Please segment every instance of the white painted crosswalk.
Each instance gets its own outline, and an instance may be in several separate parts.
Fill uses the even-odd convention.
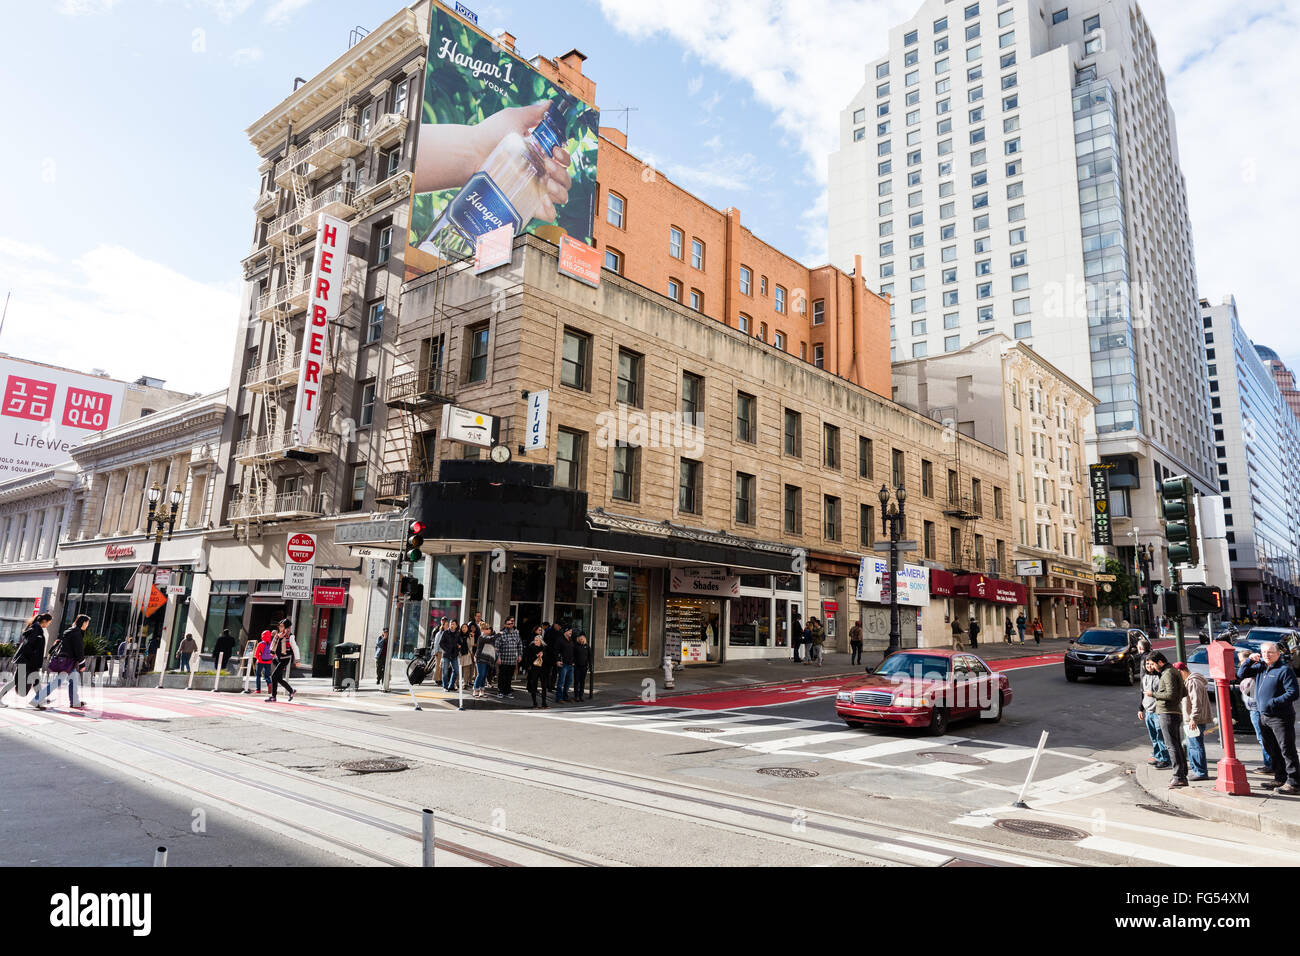
[[[842,722],[780,717],[754,712],[702,711],[668,706],[621,705],[602,709],[575,711],[529,712],[530,717],[677,737],[735,749],[740,757],[749,754],[804,758],[843,764],[846,771],[854,768],[905,774],[934,781],[950,781],[963,784],[984,803],[1005,803],[1018,794],[1035,751],[1030,747],[949,735],[934,737],[914,733],[894,737],[876,731],[847,728]],[[1038,807],[1062,803],[1111,790],[1123,784],[1123,769],[1117,764],[1097,761],[1089,757],[1051,749],[1045,752],[1037,774],[1027,794]]]

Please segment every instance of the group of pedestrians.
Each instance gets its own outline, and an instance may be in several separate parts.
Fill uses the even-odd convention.
[[[795,615],[792,621],[791,632],[791,643],[793,651],[793,663],[816,664],[820,667],[824,665],[824,647],[826,640],[825,625],[816,617],[810,617],[805,625],[801,625],[799,617]],[[859,645],[857,655],[860,660],[861,653],[861,629],[858,623]],[[806,648],[806,656],[801,658],[800,651],[801,646]]]
[[[282,687],[287,693],[287,700],[291,702],[296,692],[285,678],[293,664],[300,656],[292,630],[290,619],[281,619],[274,629],[264,630],[254,649],[253,657],[256,674],[256,693],[260,693],[264,676],[267,681],[269,695],[266,702],[276,702],[278,698],[278,689]],[[244,693],[254,693],[245,687]],[[227,632],[223,632],[223,636],[229,636]]]
[[[33,688],[37,688],[34,696],[27,700],[27,705],[35,709],[46,709],[48,700],[58,686],[66,685],[70,708],[80,710],[86,708],[79,695],[80,676],[85,668],[84,636],[91,619],[88,615],[78,615],[57,640],[50,644],[48,628],[53,619],[50,613],[35,614],[25,627],[13,657],[14,668],[13,677],[0,688],[0,699],[12,689],[22,698],[26,698]],[[47,671],[47,681],[41,686],[41,670]]]
[[[525,646],[514,617],[507,617],[500,629],[495,628],[476,613],[470,621],[444,620],[430,643],[439,656],[441,685],[445,691],[454,692],[469,684],[473,698],[483,699],[489,696],[488,684],[495,682],[497,699],[515,699],[514,682],[517,675],[524,678],[534,707],[549,707],[548,692],[556,703],[582,702],[592,659],[589,638],[580,628],[544,622],[536,627],[530,641]],[[376,656],[382,661],[385,648],[381,642]],[[380,642],[387,640],[386,631]]]
[[[1148,762],[1158,769],[1172,769],[1171,790],[1209,779],[1205,736],[1215,730],[1215,716],[1205,676],[1189,670],[1184,662],[1170,663],[1163,653],[1153,650],[1145,639],[1136,646],[1142,662],[1140,719],[1144,722],[1153,748]],[[1265,643],[1258,653],[1239,651],[1237,671],[1242,695],[1263,752],[1263,764],[1251,773],[1272,778],[1256,786],[1284,795],[1300,795],[1300,763],[1297,759],[1294,702],[1300,694],[1295,674],[1274,643]],[[1232,733],[1231,728],[1219,728],[1221,732]]]

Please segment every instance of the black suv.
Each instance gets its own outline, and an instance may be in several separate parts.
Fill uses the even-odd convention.
[[[1098,628],[1087,630],[1071,643],[1064,656],[1064,665],[1066,680],[1076,682],[1080,676],[1121,678],[1131,685],[1137,685],[1140,681],[1142,672],[1136,649],[1137,641],[1147,636],[1140,629]]]

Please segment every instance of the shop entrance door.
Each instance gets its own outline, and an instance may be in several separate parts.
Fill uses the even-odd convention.
[[[510,604],[510,614],[514,617],[521,641],[526,644],[531,642],[534,629],[543,622],[543,604],[539,602],[525,602],[515,601]],[[552,622],[562,624],[566,622]]]

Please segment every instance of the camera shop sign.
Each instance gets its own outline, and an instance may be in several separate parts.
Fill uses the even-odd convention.
[[[670,572],[670,592],[678,594],[691,594],[715,597],[740,597],[740,577],[723,568],[673,568]]]

